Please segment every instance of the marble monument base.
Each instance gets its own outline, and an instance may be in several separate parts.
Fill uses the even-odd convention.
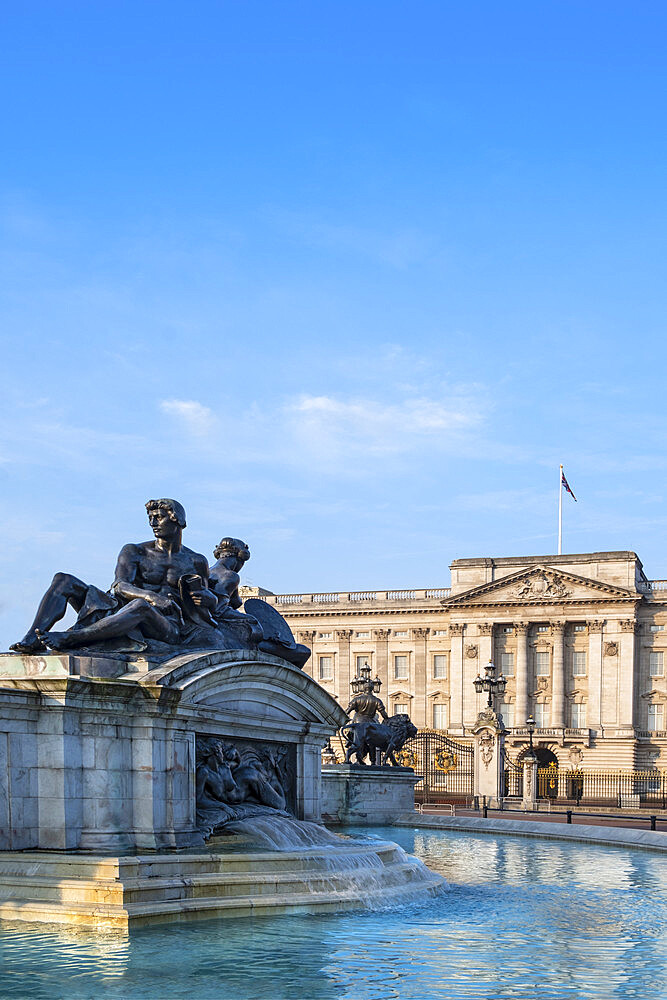
[[[321,748],[346,719],[344,711],[312,678],[287,661],[263,652],[237,651],[186,652],[158,665],[135,657],[112,659],[62,654],[31,656],[0,654],[0,851],[46,850],[120,853],[203,846],[196,813],[196,740],[215,736],[238,746],[256,745],[258,749],[279,748],[290,764],[288,811],[298,819],[320,821]]]
[[[361,825],[389,825],[398,814],[414,811],[414,786],[421,778],[410,768],[388,766],[382,767],[349,764],[324,765],[322,769],[322,817],[327,823]]]

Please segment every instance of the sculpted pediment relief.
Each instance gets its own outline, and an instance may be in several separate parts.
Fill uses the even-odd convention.
[[[633,591],[595,580],[556,570],[545,565],[536,567],[475,588],[442,601],[443,606],[454,607],[460,606],[519,605],[532,604],[538,606],[576,602],[632,600],[637,601],[640,597]]]

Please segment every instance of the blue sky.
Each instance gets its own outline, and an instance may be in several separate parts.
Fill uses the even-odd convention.
[[[52,572],[63,570],[108,587],[120,545],[149,537],[143,504],[149,497],[176,496],[188,509],[187,544],[207,554],[225,533],[246,538],[253,553],[245,578],[277,592],[447,585],[453,557],[553,553],[556,546],[558,465],[561,460],[579,501],[564,500],[564,551],[635,549],[650,577],[667,577],[665,418],[665,122],[665,4],[600,3],[293,2],[26,2],[3,7],[0,82],[5,99],[0,176],[1,329],[3,362],[0,476],[4,544],[0,556],[0,647],[21,635]]]

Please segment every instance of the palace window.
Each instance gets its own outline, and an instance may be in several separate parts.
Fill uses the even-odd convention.
[[[399,637],[408,637],[408,631],[406,630],[397,630],[399,631],[394,631],[394,636]]]
[[[547,625],[538,625],[537,628],[537,632],[540,633],[545,633],[549,631],[549,626]]]
[[[544,703],[536,703],[534,707],[534,715],[535,723],[537,728],[546,728],[549,724],[549,706]]]
[[[447,730],[447,704],[436,704],[433,705],[433,729]]]
[[[323,640],[330,640],[334,637],[332,632],[320,632],[319,634],[319,638]]]
[[[361,668],[365,665],[370,665],[370,658],[369,654],[356,655],[356,668],[357,676],[361,675],[360,674]]]
[[[505,677],[514,676],[514,654],[512,653],[504,652],[500,654],[500,664],[501,672]]]
[[[648,730],[653,732],[662,731],[663,729],[663,704],[648,704]]]
[[[549,651],[537,651],[535,654],[535,672],[537,676],[548,676],[550,673],[550,655]]]
[[[447,634],[447,630],[445,629],[435,629],[432,634],[435,636],[443,636]]]
[[[514,703],[501,702],[498,707],[498,711],[502,718],[504,724],[507,729],[510,729],[514,727]]]
[[[436,679],[443,679],[447,677],[447,654],[434,654],[433,659],[433,677]]]
[[[585,624],[578,623],[580,624],[575,624],[573,627],[573,631],[576,632],[585,632],[587,627]]]
[[[586,728],[586,703],[575,703],[570,706],[570,710],[571,728]]]
[[[663,651],[651,651],[649,654],[649,674],[653,677],[662,677],[664,674]]]
[[[572,672],[574,676],[581,676],[586,675],[587,670],[586,659],[586,651],[574,651],[572,661]]]
[[[503,626],[502,630],[504,634],[513,634],[514,630],[514,629],[512,625],[505,625],[507,626]]]
[[[333,656],[329,655],[319,656],[319,680],[332,680],[334,676],[333,661]]]
[[[403,703],[395,703],[393,707],[394,709],[394,714],[404,714],[408,715],[408,705]]]
[[[408,656],[405,654],[396,654],[394,657],[394,679],[408,679]]]
[[[371,635],[370,631],[357,631],[356,633],[356,637],[359,638],[369,638],[372,636]]]
[[[664,630],[664,625],[660,624],[651,624],[648,629],[652,632],[659,632]]]

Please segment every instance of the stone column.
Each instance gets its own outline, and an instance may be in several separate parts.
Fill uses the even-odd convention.
[[[535,811],[537,803],[537,757],[529,751],[523,759],[523,789],[522,808],[526,811]]]
[[[637,622],[633,619],[620,621],[621,634],[619,672],[619,703],[620,707],[619,718],[619,726],[629,728],[635,726],[635,678],[636,636]]]
[[[603,625],[604,620],[594,620],[588,622],[589,634],[588,665],[588,693],[587,716],[587,728],[599,729],[602,724],[601,702],[602,694]]]
[[[473,680],[478,673],[484,676],[484,669],[487,663],[493,660],[493,623],[483,623],[478,625],[479,638],[478,643],[478,654],[477,658],[474,662],[475,671],[467,677],[467,681],[474,693]],[[481,698],[483,703],[486,701],[487,694],[485,693],[478,697],[475,692],[473,696],[478,704],[477,698]],[[500,668],[497,664],[496,677],[500,675]],[[494,707],[497,707],[495,697],[494,700]]]
[[[486,663],[493,660],[493,623],[483,623],[478,625],[479,637],[479,656],[478,669],[481,674]],[[499,667],[496,671],[496,675],[500,674]]]
[[[567,722],[565,715],[566,695],[565,688],[564,643],[565,622],[551,622],[551,634],[553,638],[552,679],[551,727],[567,727]]]
[[[517,638],[515,671],[516,687],[515,726],[524,727],[530,711],[529,686],[528,651],[529,623],[515,623]]]
[[[310,674],[314,680],[319,681],[319,664],[313,650],[314,643],[317,633],[315,630],[299,631],[299,641],[311,649],[311,656],[304,668],[305,672]]]
[[[390,629],[376,629],[373,633],[376,643],[375,647],[376,651],[376,671],[382,683],[380,697],[384,698],[389,687],[388,640],[390,636]]]
[[[337,688],[341,707],[346,708],[352,697],[350,685],[350,640],[352,636],[352,630],[340,630],[335,633],[338,644],[338,681]]]
[[[480,710],[486,703],[487,695],[478,695],[474,687],[474,680],[478,673],[484,673],[485,661],[480,657],[479,643],[467,639],[463,645],[463,667],[462,686],[463,718],[464,726],[469,728],[473,726]]]
[[[449,632],[451,641],[450,648],[450,728],[454,730],[463,730],[463,694],[464,670],[463,635],[465,627],[465,623],[450,623]]]
[[[430,628],[416,628],[411,630],[415,644],[415,656],[413,689],[414,699],[411,711],[411,721],[419,728],[423,728],[429,725],[427,717],[427,667],[426,646]]]

